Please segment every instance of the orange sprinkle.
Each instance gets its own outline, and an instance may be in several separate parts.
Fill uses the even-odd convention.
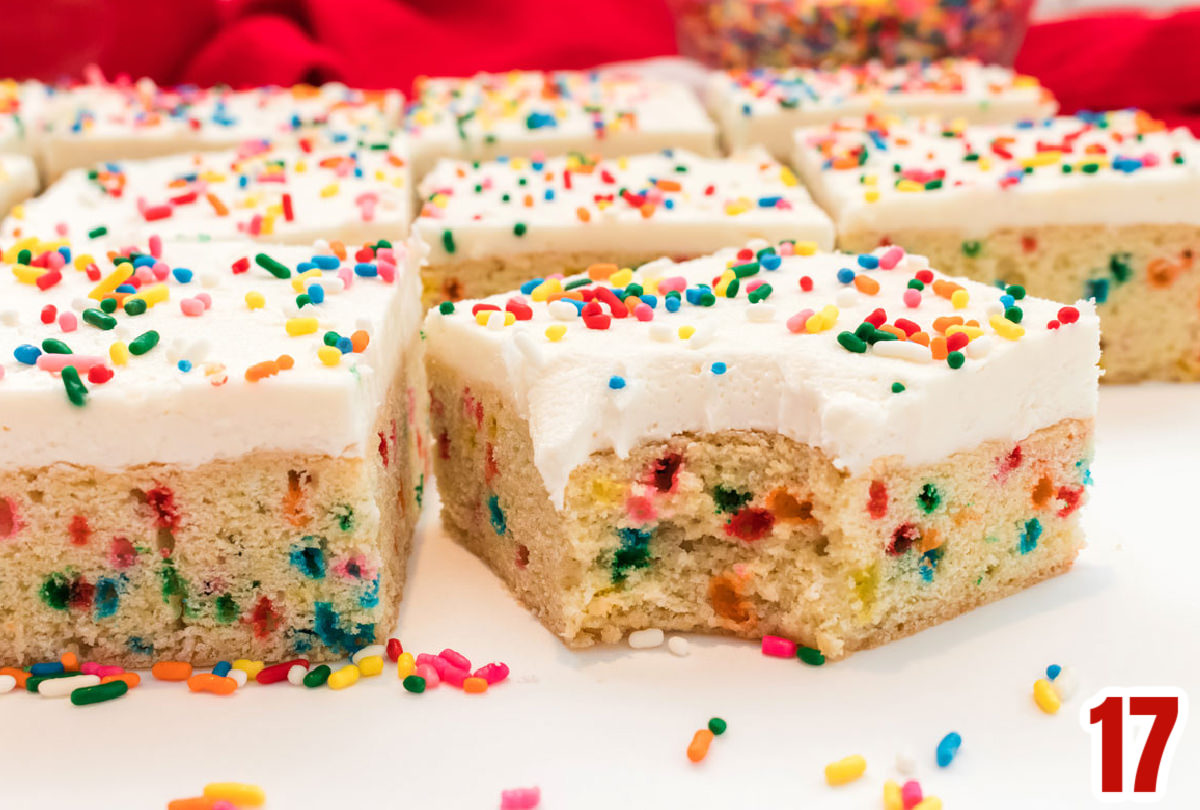
[[[73,652],[64,652],[60,658],[60,662],[66,672],[79,672],[79,665],[78,656]]]
[[[944,542],[939,531],[936,529],[931,528],[924,531],[921,537],[920,548],[921,553],[925,553],[939,547]]]
[[[936,331],[944,334],[950,326],[957,326],[963,324],[963,319],[958,316],[942,316],[934,319],[933,326]]]
[[[127,672],[118,674],[106,676],[101,679],[102,684],[118,681],[124,682],[129,689],[133,689],[139,685],[141,680],[139,674],[132,672]]]
[[[882,331],[893,335],[902,341],[907,339],[906,333],[901,329],[889,324],[884,324],[878,327],[877,326],[877,331]],[[856,279],[861,277],[859,275]]]
[[[618,265],[611,263],[597,263],[589,266],[587,270],[587,274],[589,278],[595,281],[601,281],[606,280],[619,270]]]
[[[357,330],[351,336],[352,349],[356,353],[360,353],[366,349],[369,343],[370,337],[368,333],[364,330]]]
[[[251,366],[245,371],[245,379],[249,382],[256,382],[279,373],[280,369],[277,362],[272,360],[262,361]]]
[[[934,337],[931,342],[930,347],[932,355],[935,360],[942,360],[946,359],[948,355],[947,340],[945,337]]]
[[[879,292],[880,287],[879,283],[874,279],[864,274],[860,273],[854,277],[854,283],[857,289],[861,292],[868,295],[874,295]]]
[[[212,810],[217,800],[201,796],[170,800],[168,803],[167,810]]]
[[[280,370],[291,370],[294,366],[294,359],[289,355],[285,354],[278,357],[275,361]]]
[[[347,257],[346,247],[342,241],[338,240],[332,240],[330,243],[330,247],[334,253],[341,261],[345,261]]]
[[[955,291],[963,289],[959,284],[943,279],[935,279],[932,283],[932,288],[935,294],[946,299],[950,299]]]
[[[527,194],[524,198],[523,205],[528,208],[532,208],[534,205],[534,199],[531,194]]]
[[[909,336],[909,340],[923,346],[929,347],[930,343],[930,337],[925,331],[918,331]]]
[[[186,680],[191,676],[192,670],[191,664],[187,662],[175,661],[163,661],[154,664],[151,669],[151,673],[154,678],[158,680],[169,681],[182,681]]]
[[[714,737],[713,732],[706,728],[696,732],[691,742],[687,748],[687,756],[690,761],[697,763],[701,761],[706,757],[710,745]]]
[[[484,678],[476,677],[470,677],[463,680],[463,690],[468,693],[477,694],[486,692],[488,687],[488,683]]]
[[[15,667],[4,667],[0,669],[0,675],[10,675],[15,679],[19,688],[25,688],[26,680],[30,677],[28,672]]]
[[[221,695],[231,694],[238,688],[235,679],[210,673],[201,673],[192,676],[186,680],[190,692],[206,692]]]
[[[206,199],[218,217],[223,217],[228,215],[229,211],[223,202],[212,192],[206,192]]]
[[[591,217],[590,212],[586,208],[582,207],[577,208],[576,213],[579,220],[583,222],[589,222]]]
[[[656,209],[654,205],[650,203],[645,203],[639,208],[642,217],[648,219],[653,215]]]
[[[671,180],[658,179],[655,184],[658,189],[665,191],[680,191],[682,187],[679,182]]]

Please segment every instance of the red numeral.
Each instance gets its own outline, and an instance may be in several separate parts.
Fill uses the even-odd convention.
[[[1080,716],[1084,729],[1098,736],[1093,745],[1093,784],[1098,797],[1108,799],[1131,798],[1136,794],[1142,797],[1162,798],[1171,757],[1179,736],[1175,731],[1183,727],[1186,716],[1186,696],[1181,690],[1170,688],[1105,689],[1084,706]],[[1132,750],[1146,723],[1136,718],[1153,717],[1141,745],[1131,791],[1127,793],[1125,752],[1127,744]]]

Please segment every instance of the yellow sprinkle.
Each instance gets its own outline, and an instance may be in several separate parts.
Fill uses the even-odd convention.
[[[1053,685],[1049,680],[1044,678],[1036,680],[1033,687],[1033,698],[1038,707],[1047,714],[1056,714],[1061,707],[1061,699]]]
[[[132,276],[134,268],[131,262],[122,262],[112,272],[102,279],[90,293],[88,297],[99,301],[110,295],[119,286]]]
[[[73,262],[75,269],[79,271],[85,271],[89,265],[93,263],[95,258],[90,254],[79,254],[74,257]]]
[[[695,332],[695,327],[688,325],[683,325],[678,330],[678,335],[680,339],[689,339]]]
[[[299,294],[304,293],[307,289],[309,280],[321,277],[323,272],[318,268],[315,268],[292,278],[292,286],[294,291]]]
[[[314,317],[297,317],[288,319],[286,323],[286,330],[289,335],[294,337],[313,333],[318,330],[318,320]]]
[[[19,204],[10,209],[10,214],[14,219],[23,220],[25,219],[25,208],[24,204]]]
[[[13,275],[22,283],[33,285],[38,279],[48,271],[44,269],[22,264],[15,264],[12,268]]]
[[[633,275],[633,271],[629,268],[623,268],[610,276],[610,284],[615,288],[622,288],[626,286],[632,281]]]
[[[986,172],[990,170],[992,166],[992,161],[990,157],[985,155],[981,155],[978,161],[978,166],[981,171]]]
[[[236,659],[232,664],[232,668],[240,670],[246,673],[248,679],[253,680],[264,667],[264,661],[245,659]]]
[[[563,291],[561,280],[554,278],[547,278],[533,290],[531,294],[531,299],[536,302],[545,301],[551,294]]]
[[[969,293],[964,288],[954,291],[951,297],[951,303],[955,309],[961,309],[966,308],[969,302]]]
[[[257,309],[265,307],[265,297],[260,293],[256,291],[248,291],[245,296],[245,303],[249,309]]]
[[[506,326],[512,326],[515,322],[516,318],[514,313],[510,311],[505,311],[504,324]]]
[[[335,196],[338,192],[338,183],[330,183],[321,189],[320,194],[321,197],[330,197]]]
[[[832,786],[838,786],[847,784],[856,780],[862,776],[866,768],[866,761],[861,755],[852,755],[825,766],[825,778],[827,783]]]
[[[229,782],[231,783],[212,783],[205,786],[203,792],[204,797],[217,801],[226,801],[238,807],[257,807],[263,805],[266,800],[264,791],[256,785]]]
[[[126,345],[122,342],[115,342],[109,348],[109,354],[110,358],[115,365],[122,366],[126,364],[129,357],[129,353]]]
[[[913,181],[905,179],[898,182],[895,187],[897,191],[904,192],[915,192],[924,191],[925,189],[923,184]]]
[[[336,366],[340,364],[342,352],[334,346],[322,346],[318,351],[318,357],[324,365],[331,366]]]
[[[832,305],[826,305],[821,311],[815,314],[808,319],[805,326],[806,331],[810,333],[816,333],[829,330],[835,325],[839,314],[838,308]]]
[[[726,215],[733,216],[737,216],[751,209],[749,202],[741,199],[726,203],[725,210]]]
[[[262,218],[259,235],[264,236],[269,236],[274,234],[274,225],[276,218],[273,214],[267,214]]]
[[[144,289],[130,296],[130,299],[137,299],[144,300],[148,307],[152,307],[159,303],[169,299],[169,289],[166,284],[160,283]]]
[[[790,187],[796,186],[798,183],[797,178],[790,168],[785,166],[781,167],[780,178],[784,185]]]
[[[862,184],[868,187],[873,187],[877,186],[878,182],[878,177],[873,174],[867,174],[863,179]]]
[[[977,327],[962,325],[952,325],[946,329],[946,335],[949,336],[960,332],[966,334],[969,339],[973,340],[983,335],[983,330]]]
[[[1062,152],[1054,150],[1043,151],[1022,159],[1021,162],[1024,167],[1038,167],[1052,165],[1059,162],[1062,157]]]
[[[874,189],[869,189],[864,194],[864,198],[867,203],[874,203],[879,200],[880,194],[878,190]]]
[[[563,324],[553,324],[545,330],[546,337],[552,342],[557,342],[561,341],[567,331],[567,327]]]
[[[405,652],[400,655],[397,660],[397,674],[399,679],[402,680],[415,672],[416,666],[414,657],[411,653]]]
[[[643,279],[642,284],[644,293],[648,295],[658,295],[658,285],[662,279],[661,277],[653,277],[649,278]]]
[[[994,330],[1004,338],[1015,341],[1021,338],[1025,333],[1024,327],[1009,320],[1000,315],[992,315],[989,319],[989,323]]]
[[[383,666],[383,657],[376,655],[365,657],[359,661],[357,665],[363,677],[372,677],[377,676],[382,672]]]
[[[883,800],[884,810],[904,810],[901,787],[898,783],[893,780],[887,780],[884,785],[883,790]]]
[[[345,689],[355,684],[359,679],[361,672],[355,664],[350,664],[341,668],[329,676],[327,683],[328,687],[335,690]]]
[[[480,326],[487,326],[491,312],[496,310],[480,310],[475,315],[476,323]]]
[[[793,249],[795,255],[807,256],[814,255],[817,251],[819,247],[817,243],[812,241],[801,241],[794,244]]]
[[[912,810],[942,810],[943,804],[940,798],[933,796],[926,797],[912,808]]]

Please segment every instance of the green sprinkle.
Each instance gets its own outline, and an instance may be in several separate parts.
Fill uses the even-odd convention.
[[[450,301],[444,301],[439,304],[438,311],[443,315],[449,315],[454,313],[455,309],[454,303]]]
[[[716,301],[716,297],[710,290],[706,290],[699,295],[698,305],[706,307],[710,307],[714,305]]]
[[[930,514],[936,510],[942,503],[942,497],[940,492],[936,486],[932,483],[926,483],[918,494],[917,499],[918,506],[924,514]]]
[[[750,292],[747,297],[750,303],[757,303],[766,299],[771,295],[773,289],[769,283],[763,283]]]
[[[130,353],[136,356],[144,355],[152,349],[158,344],[160,337],[158,332],[154,330],[150,330],[133,339],[128,346]]]
[[[258,253],[255,257],[256,264],[265,269],[278,279],[287,279],[291,277],[291,270],[286,266],[271,257],[265,253]]]
[[[412,693],[424,693],[426,686],[426,682],[424,678],[416,675],[408,675],[403,681],[403,687],[408,691]]]
[[[70,693],[70,700],[73,705],[79,706],[100,703],[115,699],[125,695],[128,690],[127,684],[122,680],[115,680],[108,683],[87,687],[77,688]]]
[[[18,252],[17,259],[17,264],[27,265],[32,259],[32,252],[28,249],[23,249]]]
[[[442,243],[446,252],[452,254],[456,251],[456,247],[453,235],[450,229],[445,229],[442,234]]]
[[[99,309],[89,308],[84,310],[81,316],[83,321],[97,328],[105,331],[113,329],[117,324],[117,320]]]
[[[309,688],[315,688],[324,685],[327,681],[331,673],[330,666],[322,664],[316,667],[305,675],[303,679],[303,684]]]
[[[740,281],[736,276],[734,279],[730,280],[725,289],[725,297],[731,299],[736,297],[740,287]]]
[[[118,304],[117,299],[110,297],[100,300],[100,309],[107,314],[111,314],[116,311]]]
[[[62,369],[61,376],[69,401],[74,405],[78,407],[82,407],[86,405],[86,400],[88,392],[86,386],[82,383],[77,370],[74,366],[66,366]]]
[[[42,676],[33,676],[26,679],[25,687],[27,692],[38,693],[38,687],[42,681],[59,679],[79,674],[74,672],[63,672],[61,673],[55,673]]]
[[[911,278],[907,283],[907,288],[914,289],[920,291],[924,290],[925,286],[924,282],[917,278]]]
[[[306,305],[311,304],[311,299],[309,295],[305,293],[306,294],[300,294],[296,296],[296,305],[298,309]]]
[[[1023,316],[1023,311],[1020,307],[1014,306],[1009,306],[1004,313],[1004,317],[1008,320],[1014,323],[1021,323]]]
[[[759,272],[759,262],[750,262],[745,264],[737,265],[731,268],[737,278],[743,278],[755,275]]]
[[[513,227],[513,232],[515,236],[520,237],[524,236],[527,232],[528,228],[526,224],[521,222],[517,222]]]
[[[865,353],[867,349],[867,342],[854,333],[847,331],[842,331],[837,338],[837,342],[845,349],[853,353]]]
[[[88,238],[94,239],[106,235],[108,231],[106,226],[98,226],[88,231]]]
[[[325,346],[335,347],[339,341],[341,337],[336,331],[330,330],[325,333],[323,337],[323,342]]]
[[[971,258],[977,257],[981,251],[983,246],[981,241],[975,240],[969,240],[961,243],[961,249],[964,255]]]
[[[953,351],[948,353],[947,358],[946,357],[949,367],[956,370],[962,367],[965,361],[965,357],[961,351]]]
[[[68,355],[72,354],[72,350],[62,341],[54,338],[48,338],[42,341],[42,348],[45,353],[50,354],[59,354]]]
[[[714,735],[719,736],[723,734],[727,729],[727,723],[722,718],[714,717],[708,721],[708,728]]]
[[[563,286],[563,291],[569,291],[590,285],[593,281],[588,278],[580,278],[565,283]]]
[[[902,383],[898,382],[894,382],[891,386],[891,391],[896,394],[901,393],[907,389]]]
[[[131,298],[124,304],[124,310],[127,315],[134,316],[138,316],[144,314],[147,310],[148,306],[144,299],[135,298]]]
[[[819,666],[825,664],[825,657],[821,651],[817,649],[803,646],[797,646],[797,658],[804,663],[813,666]]]
[[[1015,300],[1020,300],[1024,299],[1026,295],[1026,291],[1024,287],[1020,285],[1012,285],[1007,287],[1005,291],[1009,295]]]

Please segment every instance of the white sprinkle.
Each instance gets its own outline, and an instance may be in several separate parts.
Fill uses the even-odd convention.
[[[974,339],[967,345],[966,350],[968,357],[975,359],[982,358],[988,355],[995,345],[995,339],[989,336],[984,335]]]
[[[667,642],[668,649],[674,656],[683,657],[690,655],[690,644],[687,638],[680,636],[673,636]]]
[[[71,304],[72,309],[81,312],[86,309],[95,307],[99,308],[99,302],[92,299],[79,297],[72,299]]]
[[[10,675],[0,675],[0,694],[4,694],[13,690],[16,685],[16,679]]]
[[[912,362],[927,362],[933,359],[928,348],[912,342],[895,340],[897,341],[878,341],[871,348],[871,352],[880,356],[905,360]]]
[[[63,678],[59,678],[43,681],[37,685],[38,693],[44,697],[51,698],[65,697],[75,689],[100,685],[101,679],[98,675],[85,675],[81,674]]]
[[[929,265],[927,257],[917,254],[906,254],[902,260],[901,265],[905,271],[914,272],[928,268]]]
[[[915,756],[911,750],[906,748],[897,753],[895,765],[898,772],[902,775],[907,776],[913,776],[916,772],[916,760]]]
[[[494,331],[500,331],[505,328],[506,314],[504,311],[496,310],[491,310],[487,318],[486,325],[489,330]]]
[[[1063,666],[1060,672],[1052,683],[1060,698],[1064,702],[1070,699],[1076,691],[1078,684],[1078,680],[1075,671],[1069,667]]]
[[[540,347],[535,340],[526,329],[522,329],[514,334],[514,342],[516,346],[535,368],[542,368],[545,364],[545,357]]]
[[[212,289],[217,288],[220,284],[219,277],[214,273],[202,273],[199,278],[202,289]]]
[[[763,323],[775,320],[776,310],[774,305],[763,302],[758,302],[750,305],[746,310],[746,319],[752,322]]]
[[[328,295],[336,295],[345,291],[345,283],[340,277],[330,276],[321,279],[319,283],[323,290]]]
[[[294,664],[288,669],[287,678],[290,684],[297,686],[302,686],[304,678],[308,671],[307,667],[301,664]]]
[[[238,669],[232,669],[227,676],[237,682],[238,688],[245,686],[248,678],[247,674],[245,671]]]
[[[0,310],[0,323],[6,326],[15,326],[18,322],[18,311],[15,309],[7,309],[3,310]]]
[[[837,306],[841,309],[852,307],[860,301],[860,295],[856,289],[848,287],[844,287],[838,291],[835,299]]]
[[[385,653],[385,649],[383,645],[376,644],[367,646],[359,650],[352,655],[350,661],[356,665],[364,658],[374,656],[384,657]]]
[[[663,644],[665,637],[664,631],[657,628],[649,628],[630,633],[628,637],[628,643],[631,648],[636,649],[648,649],[657,647]]]
[[[692,349],[700,349],[707,345],[716,337],[716,330],[710,326],[700,326],[696,330],[688,340],[688,346]]]
[[[573,305],[562,299],[553,301],[548,304],[548,312],[551,317],[559,321],[570,321],[580,318],[579,310]]]
[[[656,321],[651,324],[649,332],[651,338],[657,342],[669,342],[674,338],[676,331],[672,326],[666,323]]]
[[[999,315],[1003,316],[1006,311],[1004,305],[998,302],[988,303],[985,309],[985,313],[989,318],[993,315]]]

